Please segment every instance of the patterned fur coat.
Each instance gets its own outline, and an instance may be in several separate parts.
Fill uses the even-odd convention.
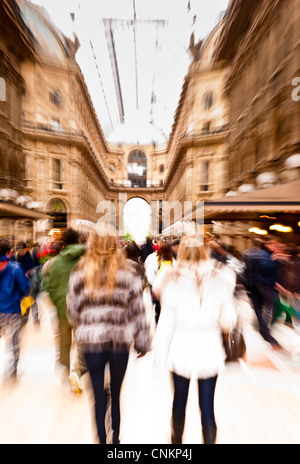
[[[150,332],[143,300],[143,283],[133,262],[128,260],[127,269],[118,271],[116,278],[116,286],[111,298],[107,303],[103,290],[96,291],[92,296],[86,293],[84,288],[82,271],[75,269],[71,275],[67,297],[67,313],[70,324],[75,328],[75,338],[78,345],[86,352],[100,352],[107,351],[120,352],[129,351],[133,343],[137,352],[146,353],[151,350],[151,343]]]

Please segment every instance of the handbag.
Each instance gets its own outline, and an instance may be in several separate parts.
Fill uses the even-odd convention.
[[[238,326],[228,334],[223,334],[223,344],[226,355],[226,363],[235,362],[244,357],[246,353],[246,345],[244,337],[241,329]]]
[[[246,353],[246,345],[242,329],[238,323],[237,326],[228,334],[222,334],[223,338],[223,344],[226,355],[226,363],[235,362],[244,357]],[[223,267],[223,263],[217,263],[213,272],[209,277],[215,277],[217,270],[219,270]],[[201,287],[202,281],[197,278],[196,282],[199,287]]]

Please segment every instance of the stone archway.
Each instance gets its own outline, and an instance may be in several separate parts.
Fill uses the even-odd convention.
[[[53,217],[54,227],[55,228],[63,229],[67,227],[67,207],[64,201],[59,198],[53,198],[48,201],[46,208],[46,212],[47,212]]]
[[[144,241],[146,237],[150,234],[151,230],[151,208],[150,203],[143,198],[135,196],[128,200],[125,205],[123,212],[123,216],[125,235],[131,236],[136,242],[140,243]]]
[[[138,194],[134,192],[133,193],[129,192],[126,193],[127,197],[127,202],[128,202],[133,199],[140,199],[144,201],[150,205],[152,200],[151,195],[146,195],[138,193]]]

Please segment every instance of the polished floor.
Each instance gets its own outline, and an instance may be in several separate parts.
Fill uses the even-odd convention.
[[[247,360],[227,367],[219,379],[216,398],[216,415],[219,428],[218,444],[300,444],[300,335],[280,323],[273,332],[285,350],[273,352],[252,327],[252,313],[249,309],[245,318],[245,330],[248,349]],[[55,367],[55,349],[50,312],[41,304],[41,327],[37,328],[29,321],[22,338],[22,351],[19,369],[19,382],[15,385],[2,383],[6,354],[4,341],[0,339],[0,444],[94,444],[91,407],[92,401],[87,377],[85,381],[87,390],[81,395],[73,395],[66,386],[62,387],[59,374]],[[170,439],[170,414],[172,402],[172,393],[168,373],[154,366],[152,353],[140,360],[132,353],[122,393],[122,413],[121,444],[168,444]],[[184,444],[201,444],[201,424],[197,404],[196,385],[192,384],[189,399]],[[149,318],[153,320],[148,294],[144,293],[149,311]]]

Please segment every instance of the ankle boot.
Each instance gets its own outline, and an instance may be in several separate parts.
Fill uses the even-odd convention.
[[[215,427],[203,427],[202,431],[203,433],[204,444],[207,445],[214,445],[216,444],[217,430]]]
[[[172,445],[182,445],[183,437],[183,433],[184,429],[182,426],[182,424],[181,423],[179,427],[174,421],[173,419],[172,421],[172,434],[171,439]]]
[[[182,445],[182,437],[180,437],[176,436],[174,432],[172,432],[172,437],[171,439],[172,443],[170,444],[175,445]]]
[[[115,445],[119,445],[120,444],[119,433],[120,432],[113,432],[113,443],[111,444]]]

